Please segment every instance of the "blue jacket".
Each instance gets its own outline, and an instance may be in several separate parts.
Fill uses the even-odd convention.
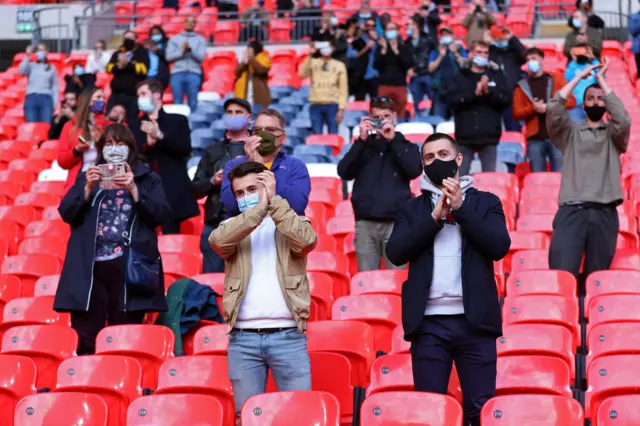
[[[502,334],[501,312],[494,273],[493,262],[501,259],[508,253],[511,243],[501,202],[496,195],[471,188],[466,191],[462,206],[451,214],[462,229],[462,279],[464,314],[472,329],[489,333],[497,337]],[[402,287],[402,320],[406,340],[413,340],[421,324],[428,301],[434,266],[433,246],[436,235],[442,228],[441,224],[435,222],[432,217],[431,193],[426,191],[422,195],[407,202],[402,206],[395,222],[394,228],[386,247],[386,255],[393,264],[398,265],[409,263],[409,275]]]
[[[304,216],[308,202],[311,185],[309,173],[305,164],[299,159],[294,157],[288,156],[281,151],[276,157],[272,165],[271,170],[274,174],[276,179],[276,194],[287,200],[291,208],[299,215]],[[235,196],[233,193],[228,176],[229,172],[237,165],[248,160],[244,156],[240,156],[230,161],[224,166],[223,179],[221,190],[221,199],[227,212],[227,218],[236,216],[240,213]]]
[[[629,16],[629,22],[628,26],[630,34],[632,38],[632,44],[631,51],[634,53],[640,53],[640,13],[634,13]]]
[[[594,74],[580,81],[573,90],[573,94],[576,99],[576,104],[578,107],[582,105],[584,100],[584,95],[587,88],[592,85],[596,83],[596,78]],[[575,61],[570,61],[565,71],[565,78],[568,83],[574,78],[577,73],[581,71],[585,68],[591,65],[599,64],[600,63],[597,59],[593,59],[590,63],[584,64],[579,64]]]

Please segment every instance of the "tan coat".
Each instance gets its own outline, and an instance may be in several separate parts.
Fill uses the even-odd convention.
[[[488,30],[497,22],[491,13],[487,12],[488,13],[468,13],[463,19],[461,23],[463,27],[467,29],[467,38],[466,36],[467,49],[469,49],[473,41],[481,41],[485,39],[485,31]]]
[[[274,196],[267,208],[260,210],[259,206],[252,208],[237,216],[222,222],[210,235],[209,242],[212,247],[225,261],[225,285],[223,297],[223,314],[228,325],[227,332],[230,332],[234,325],[251,275],[251,234],[261,223],[266,216],[270,215],[276,226],[275,234],[278,264],[276,268],[279,282],[288,307],[297,324],[298,330],[304,331],[308,320],[311,301],[309,285],[306,273],[306,256],[317,245],[317,236],[308,218],[296,214],[290,207],[287,201],[279,196]]]
[[[266,109],[271,103],[271,97],[268,85],[268,76],[271,66],[271,60],[267,52],[262,51],[258,54],[247,63],[242,62],[238,64],[235,70],[236,81],[234,87],[234,97],[247,100],[249,96],[247,92],[249,85],[247,80],[251,79],[253,90],[253,104],[259,105]]]

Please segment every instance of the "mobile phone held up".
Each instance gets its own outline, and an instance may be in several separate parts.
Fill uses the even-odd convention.
[[[101,177],[99,183],[99,188],[102,190],[113,189],[117,189],[122,187],[113,181],[113,177],[125,173],[126,171],[124,163],[120,163],[118,164],[102,164],[98,165],[100,171]]]
[[[370,116],[369,121],[371,123],[374,130],[369,133],[374,134],[381,132],[382,124],[383,119],[381,118],[377,118],[371,117]]]

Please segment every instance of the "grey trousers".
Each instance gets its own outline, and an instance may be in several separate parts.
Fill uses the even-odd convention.
[[[473,161],[475,152],[479,153],[481,163],[483,172],[496,172],[497,156],[497,145],[486,145],[477,147],[471,146],[460,146],[460,149],[463,155],[463,160],[460,169],[460,176],[468,175],[470,170],[472,161]]]
[[[396,266],[390,262],[385,253],[387,243],[393,230],[394,221],[379,221],[357,220],[355,230],[355,238],[354,242],[359,273],[360,272],[380,269],[381,259],[384,258],[385,266],[386,269],[404,269],[404,266]]]

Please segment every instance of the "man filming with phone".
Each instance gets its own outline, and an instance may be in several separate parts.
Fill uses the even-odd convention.
[[[421,161],[418,146],[406,140],[402,134],[395,131],[396,112],[393,101],[385,97],[376,97],[370,102],[370,116],[362,118],[360,125],[360,136],[338,165],[338,175],[345,180],[355,180],[351,200],[356,220],[355,239],[355,248],[359,272],[378,269],[383,255],[386,269],[398,269],[404,266],[392,264],[384,253],[386,244],[393,230],[393,225],[400,205],[411,198],[410,182],[421,175]]]

